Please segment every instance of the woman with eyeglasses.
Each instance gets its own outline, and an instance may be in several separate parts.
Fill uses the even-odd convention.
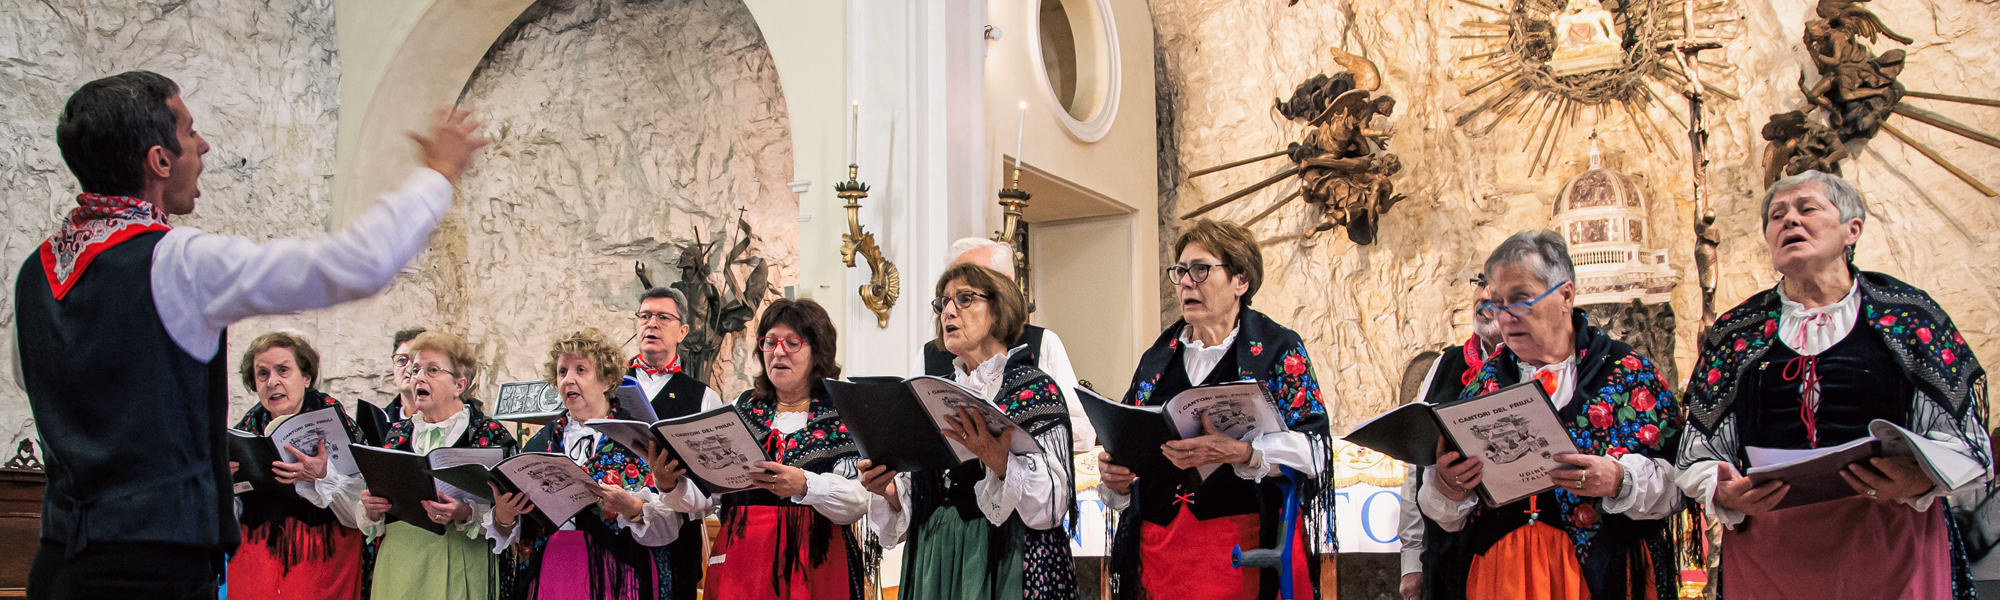
[[[523,451],[564,454],[593,478],[588,491],[597,498],[597,506],[579,513],[553,531],[524,516],[534,508],[526,494],[505,493],[494,487],[494,508],[484,526],[496,553],[507,552],[513,566],[512,588],[505,598],[571,599],[666,600],[672,576],[664,562],[655,562],[653,549],[675,541],[683,521],[648,490],[655,483],[650,468],[639,452],[630,449],[584,424],[594,418],[630,419],[614,394],[622,376],[617,348],[597,329],[587,329],[559,337],[549,349],[543,375],[560,396],[565,410],[524,444]]]
[[[423,502],[428,518],[447,527],[442,536],[399,520],[384,521],[391,500],[369,494],[361,477],[340,482],[341,498],[357,503],[367,512],[361,530],[378,543],[371,592],[374,598],[417,598],[451,600],[484,600],[500,589],[502,566],[481,524],[490,519],[491,505],[458,502],[443,495]],[[468,392],[477,372],[471,347],[455,335],[431,330],[411,340],[410,348],[416,416],[392,425],[382,446],[422,454],[444,447],[494,447],[515,450],[516,442],[503,425],[483,415]]]
[[[1905,599],[1967,598],[1973,595],[1965,548],[1942,500],[1955,491],[1934,483],[1911,458],[1874,458],[1847,465],[1841,475],[1855,496],[1778,510],[1791,489],[1780,481],[1755,484],[1743,474],[1752,466],[1746,448],[1797,450],[1835,447],[1870,435],[1869,424],[1879,419],[1918,433],[1969,463],[1989,468],[1993,459],[1984,417],[1986,373],[1946,312],[1924,292],[1885,274],[1860,271],[1852,261],[1868,212],[1860,192],[1838,176],[1809,171],[1776,181],[1762,197],[1764,237],[1780,283],[1749,298],[1717,320],[1705,338],[1686,391],[1692,422],[1680,447],[1678,485],[1688,496],[1702,501],[1710,518],[1722,524],[1722,593],[1730,598]],[[1964,487],[1972,490],[1988,478],[1984,470]]]
[[[327,453],[323,445],[317,448],[285,448],[285,457],[292,460],[269,465],[287,489],[254,489],[236,494],[244,543],[229,559],[230,598],[270,598],[289,593],[329,599],[359,599],[364,535],[356,529],[363,517],[357,505],[332,502],[337,480],[328,480]],[[315,389],[320,358],[310,344],[288,332],[271,332],[255,338],[240,360],[241,381],[256,393],[259,402],[247,411],[233,429],[263,436],[291,417],[316,410],[334,410],[350,440],[361,440],[360,429],[336,400]],[[245,466],[231,462],[232,472]]]
[[[1470,399],[1523,381],[1535,381],[1547,392],[1579,453],[1556,455],[1554,460],[1578,467],[1551,475],[1560,488],[1499,508],[1484,506],[1473,491],[1481,482],[1481,460],[1439,447],[1437,467],[1428,471],[1417,495],[1420,508],[1442,531],[1424,541],[1438,548],[1428,576],[1432,598],[1490,600],[1527,598],[1577,600],[1677,598],[1678,576],[1665,520],[1682,507],[1682,496],[1670,481],[1681,423],[1672,393],[1650,360],[1591,325],[1575,307],[1575,273],[1565,243],[1557,232],[1542,230],[1514,234],[1493,251],[1483,266],[1490,298],[1477,309],[1497,321],[1503,344],[1457,396]]]
[[[1111,551],[1114,576],[1125,598],[1272,599],[1280,594],[1280,578],[1277,569],[1235,569],[1229,561],[1233,548],[1278,548],[1286,499],[1276,481],[1298,476],[1300,525],[1292,532],[1291,597],[1318,597],[1320,533],[1331,519],[1331,440],[1319,386],[1300,336],[1250,306],[1263,280],[1263,260],[1253,233],[1239,224],[1201,219],[1175,241],[1176,264],[1167,269],[1168,280],[1175,285],[1183,318],[1167,328],[1142,355],[1123,403],[1156,407],[1192,387],[1250,380],[1263,384],[1288,429],[1240,441],[1208,427],[1205,436],[1163,444],[1160,451],[1179,468],[1219,466],[1197,486],[1139,478],[1109,453],[1100,454],[1100,492],[1109,508],[1121,511],[1120,523]]]
[[[977,457],[950,469],[900,473],[861,460],[862,485],[870,491],[869,523],[884,549],[906,542],[899,597],[985,599],[1074,599],[1077,592],[1065,521],[1075,522],[1068,408],[1053,378],[1041,370],[1025,346],[1016,346],[1027,317],[1027,302],[1009,277],[985,266],[962,262],[947,269],[939,279],[932,307],[938,316],[936,345],[955,355],[953,379],[1008,415],[1016,424],[993,436],[976,410],[962,407],[943,433]],[[1039,448],[1032,454],[1014,454],[1009,450],[1012,436],[1031,436]]]
[[[664,449],[653,448],[649,457],[668,506],[697,520],[711,511],[720,511],[721,530],[711,546],[702,597],[707,600],[778,599],[861,600],[866,565],[850,526],[867,512],[867,494],[856,480],[857,448],[827,394],[823,380],[839,377],[837,334],[827,313],[814,301],[780,299],[765,307],[757,328],[761,373],[733,405],[772,460],[752,464],[765,472],[751,475],[756,489],[714,496],[702,494]]]

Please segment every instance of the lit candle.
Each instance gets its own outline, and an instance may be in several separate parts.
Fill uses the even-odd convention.
[[[1017,121],[1017,146],[1015,154],[1015,163],[1014,168],[1017,173],[1020,169],[1021,159],[1025,128],[1025,118],[1027,107],[1027,103],[1023,101],[1019,103],[1019,117]]]
[[[856,158],[858,153],[858,100],[854,100],[850,109],[850,126],[848,131],[849,145],[847,157],[850,164],[857,164]]]

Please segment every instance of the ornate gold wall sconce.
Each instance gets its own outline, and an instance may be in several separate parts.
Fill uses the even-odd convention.
[[[879,327],[886,328],[890,312],[900,295],[900,278],[896,266],[883,257],[872,233],[865,233],[857,215],[861,199],[868,196],[869,186],[857,180],[858,166],[851,163],[849,167],[849,180],[835,184],[836,196],[845,200],[850,232],[842,236],[843,243],[840,250],[843,262],[849,267],[856,266],[855,256],[858,252],[865,258],[871,271],[870,282],[858,287],[858,293],[864,304],[876,315]]]
[[[998,191],[999,203],[1003,210],[1003,228],[991,239],[1009,244],[1012,252],[1011,261],[1014,267],[1014,275],[1017,285],[1028,302],[1029,312],[1034,312],[1035,304],[1031,276],[1032,266],[1028,255],[1029,233],[1028,223],[1022,220],[1022,212],[1032,195],[1019,188],[1020,170],[1018,159],[1013,170],[1011,187]]]

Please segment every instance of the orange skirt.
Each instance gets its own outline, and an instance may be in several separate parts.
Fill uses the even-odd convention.
[[[1506,535],[1484,554],[1473,557],[1466,585],[1466,600],[1585,600],[1590,596],[1571,542],[1565,532],[1540,522],[1533,522]]]

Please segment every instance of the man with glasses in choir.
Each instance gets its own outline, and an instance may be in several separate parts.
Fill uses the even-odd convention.
[[[704,382],[683,371],[678,346],[690,330],[684,319],[687,298],[680,290],[656,286],[641,294],[635,323],[638,353],[630,362],[626,376],[635,380],[660,420],[681,417],[725,406],[721,396]],[[674,542],[653,549],[657,563],[667,565],[673,574],[670,599],[675,600],[693,600],[701,588],[703,544],[702,519],[691,515]],[[694,486],[681,486],[677,493],[692,494]]]

